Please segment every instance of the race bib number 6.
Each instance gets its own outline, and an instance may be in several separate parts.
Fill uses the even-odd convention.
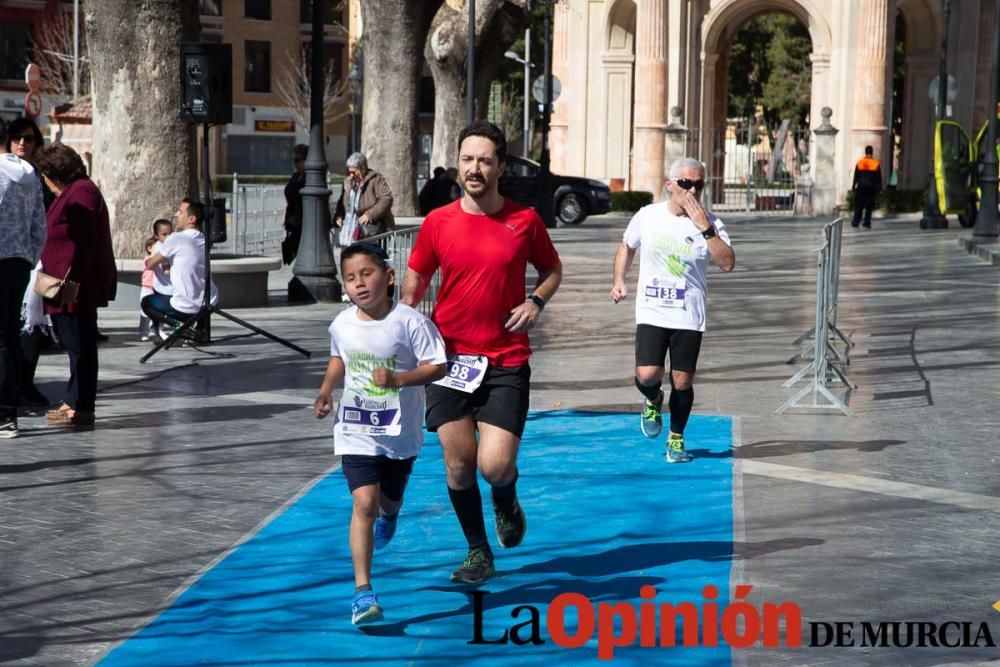
[[[401,432],[401,415],[399,393],[395,392],[379,397],[368,397],[353,391],[345,390],[339,406],[338,421],[343,433],[376,436],[398,436]]]
[[[444,378],[433,383],[467,393],[472,393],[480,386],[483,381],[488,361],[486,357],[479,355],[451,355],[448,359],[446,374]]]

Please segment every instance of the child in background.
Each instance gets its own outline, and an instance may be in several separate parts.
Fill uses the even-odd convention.
[[[154,274],[152,269],[147,269],[142,270],[141,280],[140,302],[145,297],[153,293]],[[140,308],[139,330],[140,340],[144,342],[149,341],[152,335],[153,327],[152,322]],[[145,247],[146,257],[152,256],[156,238],[151,236],[145,243]]]
[[[421,313],[392,299],[394,276],[385,251],[371,243],[361,242],[345,247],[339,259],[343,284],[354,305],[339,314],[329,328],[332,351],[322,385],[313,406],[317,419],[333,412],[332,390],[343,380],[344,388],[334,426],[334,447],[353,498],[353,510],[349,535],[356,587],[352,601],[352,622],[356,625],[380,621],[384,615],[371,585],[372,550],[384,548],[393,537],[406,483],[423,441],[424,385],[444,377],[446,360],[444,343],[435,325]]]
[[[167,296],[172,296],[173,290],[169,276],[169,263],[163,262],[153,268],[153,292]],[[157,219],[153,225],[153,234],[155,241],[151,254],[159,253],[162,248],[162,244],[173,231],[173,224],[170,220],[164,219]]]

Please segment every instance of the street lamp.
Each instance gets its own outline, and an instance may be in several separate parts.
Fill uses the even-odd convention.
[[[551,110],[553,98],[552,59],[552,29],[553,7],[558,0],[537,0],[544,7],[544,63],[543,67],[544,87],[544,98],[542,120],[542,143],[541,147],[538,195],[536,210],[547,227],[555,227],[556,223],[553,202],[552,176],[550,167],[549,135],[551,120]]]
[[[526,30],[525,41],[525,56],[523,59],[511,50],[504,53],[505,57],[522,65],[524,69],[524,92],[523,145],[522,154],[526,157],[530,157],[531,120],[530,117],[530,87],[531,69],[533,65],[530,61],[530,28]]]
[[[351,136],[350,145],[348,153],[351,154],[359,150],[358,132],[359,112],[361,101],[361,96],[363,89],[363,75],[361,69],[360,64],[357,60],[352,66],[348,78],[349,88],[352,96],[351,119]]]
[[[341,286],[338,281],[329,234],[330,224],[329,198],[331,194],[326,182],[327,167],[324,144],[324,37],[323,12],[319,10],[318,1],[314,0],[312,16],[311,51],[310,134],[309,148],[305,164],[306,182],[301,191],[303,211],[302,232],[298,251],[293,270],[293,277],[288,284],[288,300],[294,302],[340,302]]]
[[[947,57],[948,35],[950,19],[950,0],[942,0],[942,36],[938,83],[938,97],[936,122],[944,119],[946,114],[948,77],[947,72]],[[920,229],[946,229],[948,225],[947,218],[941,214],[940,206],[938,198],[934,164],[935,160],[934,149],[932,149],[927,201],[922,218],[919,223]],[[936,136],[936,123],[932,127],[931,137]]]

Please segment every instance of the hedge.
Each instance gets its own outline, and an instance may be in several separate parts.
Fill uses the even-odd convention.
[[[613,211],[633,212],[653,202],[653,194],[646,191],[621,191],[611,193],[611,207]]]

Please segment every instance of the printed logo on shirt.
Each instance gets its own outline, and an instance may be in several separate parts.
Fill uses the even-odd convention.
[[[380,367],[392,371],[396,369],[396,356],[380,357],[369,352],[360,350],[347,350],[346,353],[349,359],[348,370],[353,377],[363,382],[362,386],[356,389],[366,396],[376,398],[398,393],[398,388],[384,387],[377,386],[372,379],[372,374],[375,369]]]

